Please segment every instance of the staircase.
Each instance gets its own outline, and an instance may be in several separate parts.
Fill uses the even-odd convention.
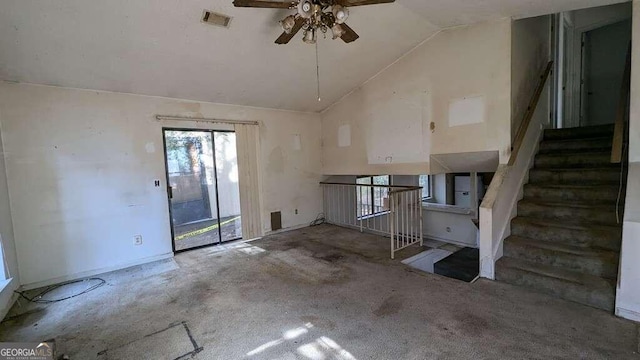
[[[614,125],[599,126],[568,129],[546,130],[537,155],[534,168],[530,171],[528,184],[524,186],[524,199],[518,203],[518,215],[511,223],[511,236],[504,241],[504,256],[496,264],[496,280],[526,287],[569,300],[610,311],[614,309],[616,283],[622,234],[622,227],[616,221],[616,205],[620,183],[620,164],[611,164],[610,159]],[[620,217],[622,220],[622,203],[624,199],[624,183],[620,207]]]

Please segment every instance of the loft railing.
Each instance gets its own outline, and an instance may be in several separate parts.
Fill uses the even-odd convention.
[[[420,243],[422,245],[422,187],[374,185],[321,182],[323,190],[324,218],[326,222],[334,225],[356,229],[361,231],[389,237],[391,246],[390,252],[393,260],[396,252],[412,245]]]
[[[627,54],[626,62],[621,89],[614,130],[611,157],[611,163],[620,163],[623,161],[624,153],[624,145],[626,141],[629,111],[630,99],[630,86],[631,64],[631,46],[630,44]]]

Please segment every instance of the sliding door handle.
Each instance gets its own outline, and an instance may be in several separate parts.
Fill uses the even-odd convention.
[[[169,199],[172,199],[173,197],[173,191],[171,186],[168,186],[167,189]]]

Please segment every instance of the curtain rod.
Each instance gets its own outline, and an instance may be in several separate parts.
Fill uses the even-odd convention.
[[[256,121],[229,120],[216,119],[212,118],[196,117],[187,117],[173,116],[157,115],[154,117],[158,120],[188,121],[203,122],[208,122],[230,124],[235,125],[239,124],[246,125],[258,125],[260,124]]]

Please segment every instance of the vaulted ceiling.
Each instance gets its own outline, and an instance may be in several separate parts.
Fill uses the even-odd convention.
[[[320,111],[333,103],[442,28],[507,17],[527,17],[593,6],[625,2],[620,0],[397,0],[396,3],[352,8],[348,24],[360,34],[360,39],[350,44],[328,38],[319,40],[320,78],[322,101],[317,102],[315,47],[302,43],[300,34],[287,45],[275,45],[274,41],[282,31],[277,22],[291,12],[286,10],[234,8],[231,0],[166,0],[144,1],[118,0],[101,1],[93,0],[3,0],[0,4],[0,79],[32,83],[150,95],[251,106],[306,111]],[[230,28],[222,28],[200,23],[203,8],[233,17]]]

